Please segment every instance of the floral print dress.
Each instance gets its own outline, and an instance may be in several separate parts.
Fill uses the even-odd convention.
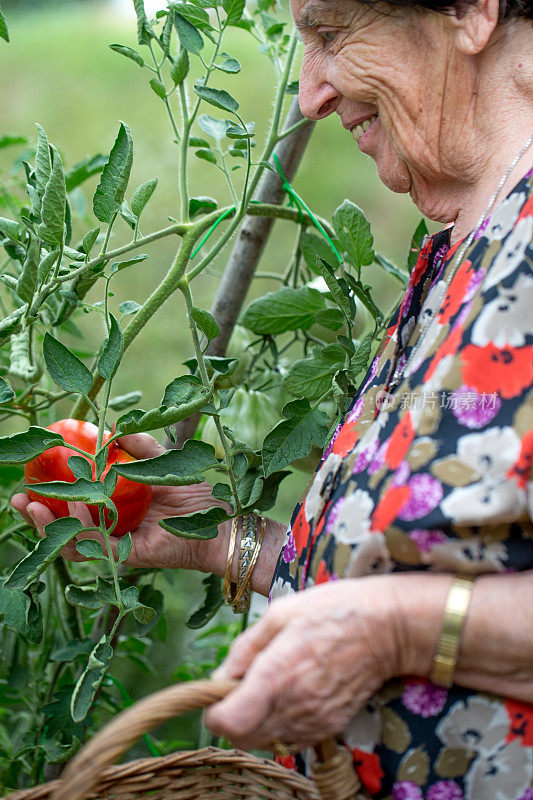
[[[424,241],[405,294],[355,400],[327,448],[303,503],[296,508],[273,578],[272,598],[326,581],[387,572],[417,570],[479,574],[533,569],[532,476],[533,448],[533,170],[524,177],[476,233],[446,292],[445,283],[456,267],[447,229]],[[533,705],[453,686],[449,691],[422,679],[408,678],[387,683],[349,725],[343,736],[366,791],[375,797],[399,800],[533,800]],[[303,770],[313,755],[306,752],[291,763]],[[416,348],[423,318],[431,321]]]

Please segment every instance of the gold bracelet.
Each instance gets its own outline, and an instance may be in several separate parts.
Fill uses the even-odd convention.
[[[440,639],[433,662],[431,677],[431,682],[448,689],[452,686],[462,632],[468,610],[472,593],[474,578],[470,576],[456,576],[450,588],[447,596]]]
[[[233,517],[227,558],[222,591],[223,596],[228,605],[231,601],[231,572],[236,541],[237,529],[237,517]]]
[[[266,524],[266,520],[252,516],[248,523],[249,526],[245,536],[244,529],[244,524],[247,517],[243,518],[243,538],[241,541],[241,553],[242,557],[239,562],[239,581],[237,592],[232,601],[231,604],[235,613],[244,613],[249,610],[251,597],[251,577],[259,555],[263,541]],[[257,525],[260,520],[261,524],[258,536],[257,534]],[[252,544],[254,549],[250,549]]]

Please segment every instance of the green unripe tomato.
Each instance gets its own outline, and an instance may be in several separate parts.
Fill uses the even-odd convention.
[[[229,406],[220,412],[220,418],[222,425],[230,428],[235,432],[236,438],[244,442],[254,450],[261,449],[265,436],[280,420],[280,415],[269,397],[264,393],[240,387],[236,390]],[[208,417],[201,432],[202,440],[214,446],[217,458],[224,458],[224,452],[213,417]]]

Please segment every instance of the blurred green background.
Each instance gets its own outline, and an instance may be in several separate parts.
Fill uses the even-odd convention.
[[[113,41],[137,47],[135,20],[129,0],[65,2],[50,0],[1,0],[10,31],[11,44],[0,43],[0,134],[23,134],[35,143],[35,121],[41,124],[69,167],[87,155],[109,152],[121,119],[131,127],[135,144],[135,160],[128,198],[139,183],[155,176],[160,182],[141,224],[143,234],[166,225],[170,216],[179,216],[176,167],[177,151],[163,105],[148,85],[150,74],[108,48]],[[393,195],[380,184],[372,161],[362,155],[335,115],[316,126],[294,186],[316,213],[328,218],[345,197],[361,206],[372,223],[378,251],[403,265],[410,241],[420,215],[406,196]],[[168,301],[129,350],[114,384],[114,394],[142,388],[142,407],[149,408],[160,400],[163,387],[183,370],[180,363],[191,354],[182,300],[176,296]],[[213,84],[229,90],[239,101],[244,119],[255,120],[259,153],[272,108],[275,79],[274,69],[247,32],[233,28],[224,47],[244,65],[241,74],[217,80]],[[169,586],[161,576],[157,582],[167,596],[172,595],[168,642],[156,644],[150,657],[157,675],[139,681],[129,662],[118,670],[135,697],[168,682],[183,655],[182,619],[200,599],[200,577],[190,575]],[[164,274],[173,256],[172,241],[166,240],[146,248],[151,258],[116,278],[114,306],[128,298],[141,303]],[[230,199],[219,170],[191,155],[191,195],[212,195],[225,205]],[[282,272],[290,255],[293,231],[289,223],[278,223],[259,269],[271,272]],[[204,275],[193,286],[197,306],[209,307],[230,248],[226,247],[209,275]],[[286,522],[308,479],[298,472],[286,482],[273,516]],[[383,309],[391,308],[400,286],[389,277],[368,267],[365,279],[374,284]],[[4,149],[0,161],[0,180],[8,181],[15,156],[33,157],[23,147]],[[85,318],[84,335],[91,346],[103,337],[103,327],[96,313]],[[90,199],[98,180],[92,179],[76,197],[78,208],[90,210]],[[112,237],[112,247],[131,239],[129,228],[120,220]],[[276,288],[276,283],[257,279],[251,296]],[[151,11],[165,4],[145,3]],[[76,231],[82,236],[95,222]],[[174,628],[179,627],[179,636],[171,636]]]

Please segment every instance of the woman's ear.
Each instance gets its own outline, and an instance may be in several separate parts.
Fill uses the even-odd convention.
[[[497,25],[499,14],[499,0],[478,0],[475,5],[465,2],[457,4],[449,19],[455,30],[455,44],[458,50],[466,55],[476,55],[484,49]]]

